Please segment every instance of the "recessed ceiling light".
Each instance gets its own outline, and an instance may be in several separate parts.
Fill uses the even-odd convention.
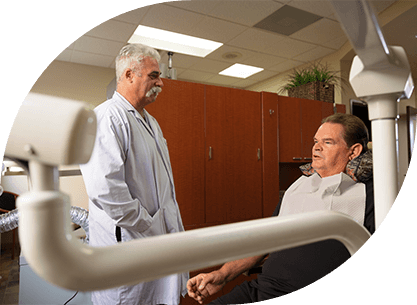
[[[141,43],[155,48],[193,56],[204,57],[223,45],[222,43],[212,41],[177,33],[158,29],[140,25],[129,40],[128,43]]]
[[[265,69],[257,67],[256,67],[240,64],[235,64],[230,67],[220,72],[219,74],[222,75],[240,78],[248,78],[248,77],[257,73]]]

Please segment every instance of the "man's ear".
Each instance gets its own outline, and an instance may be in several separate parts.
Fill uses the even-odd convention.
[[[132,69],[128,68],[124,71],[124,73],[123,74],[126,80],[128,80],[130,83],[133,79],[134,73]]]
[[[353,160],[354,159],[360,155],[363,149],[362,145],[358,143],[355,144],[350,147],[350,151],[349,160]]]

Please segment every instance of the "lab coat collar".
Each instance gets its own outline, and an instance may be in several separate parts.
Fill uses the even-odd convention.
[[[166,169],[173,189],[174,190],[173,176],[172,174],[170,162],[169,154],[167,150],[162,148],[167,145],[160,142],[162,134],[160,134],[157,124],[151,115],[144,109],[144,114],[146,119],[134,108],[132,104],[125,99],[121,94],[115,91],[113,97],[114,100],[119,101],[122,106],[129,112],[133,114],[136,118],[148,131],[153,138],[154,138]],[[175,193],[173,190],[173,196],[175,201]]]
[[[144,109],[144,114],[147,118],[147,120],[145,120],[142,116],[133,106],[128,100],[115,90],[113,97],[113,99],[120,101],[121,101],[121,105],[129,112],[133,114],[138,121],[143,124],[150,134],[155,138],[156,136],[155,131],[154,133],[155,129],[150,126],[151,124],[151,120],[150,120],[148,112]]]

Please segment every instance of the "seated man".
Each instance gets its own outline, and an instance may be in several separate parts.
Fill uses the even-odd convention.
[[[334,114],[325,119],[315,135],[312,153],[312,163],[300,167],[304,175],[291,185],[276,208],[273,216],[287,215],[322,210],[331,210],[347,214],[359,223],[365,226],[371,234],[375,231],[372,173],[372,158],[371,153],[367,148],[368,138],[368,132],[366,127],[360,119],[352,115],[344,114]],[[335,240],[327,240],[272,253],[266,259],[261,272],[256,279],[237,286],[229,293],[215,300],[212,304],[239,304],[255,302],[271,299],[293,292],[312,283],[334,270],[351,256],[342,243]],[[224,264],[220,269],[207,274],[200,274],[187,281],[188,295],[202,304],[205,298],[218,292],[229,282],[244,272],[259,264],[267,255],[242,259]]]

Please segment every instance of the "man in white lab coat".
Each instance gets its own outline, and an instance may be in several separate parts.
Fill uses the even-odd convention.
[[[163,85],[160,75],[159,63],[160,57],[157,51],[144,45],[128,44],[120,52],[116,60],[116,69],[117,89],[112,98],[95,108],[98,123],[96,141],[90,161],[86,164],[80,166],[89,199],[89,213],[90,245],[95,246],[106,246],[135,239],[176,232],[184,230],[176,197],[167,143],[157,122],[144,108],[155,100]],[[185,294],[188,274],[176,274],[149,282],[131,286],[124,286],[107,290],[92,292],[92,302],[97,305],[138,304],[154,305],[159,304],[179,304],[180,294]],[[115,257],[115,264],[119,258]]]

